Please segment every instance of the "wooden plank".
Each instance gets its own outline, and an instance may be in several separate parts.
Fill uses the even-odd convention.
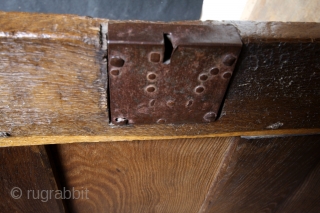
[[[197,212],[200,208],[211,183],[224,163],[225,159],[236,144],[236,138],[213,138],[209,139],[188,139],[153,141],[143,141],[108,143],[90,143],[55,145],[61,164],[61,171],[64,175],[66,187],[78,189],[87,188],[89,191],[88,195],[89,199],[70,200],[69,204],[72,211],[77,212],[166,212]]]
[[[223,173],[213,183],[200,212],[220,212],[222,213],[229,212],[315,212],[320,207],[319,200],[319,168],[320,158],[319,154],[320,146],[320,136],[298,136],[294,137],[273,138],[259,139],[241,139]]]
[[[226,136],[278,134],[312,134],[320,132],[319,98],[320,48],[320,23],[266,23],[244,22],[183,22],[179,24],[232,24],[237,27],[244,43],[244,47],[225,99],[225,103],[218,121],[208,124],[162,125],[147,125],[123,127],[113,127],[108,124],[106,89],[106,64],[103,60],[104,51],[100,49],[99,42],[105,40],[105,34],[99,34],[100,23],[107,23],[107,20],[73,16],[0,12],[0,19],[0,65],[0,131],[2,136],[11,135],[0,139],[0,146],[10,146],[58,143],[156,139]]]
[[[58,190],[44,146],[33,146],[29,147],[16,147],[0,148],[0,160],[1,164],[0,169],[0,191],[1,199],[0,206],[1,212],[65,212],[63,204],[61,199],[54,199],[54,197],[49,197],[50,190]]]
[[[320,198],[320,163],[318,162],[316,166],[301,185],[287,200],[282,206],[279,210],[279,212],[298,213],[302,212],[307,213],[315,213],[320,212],[320,206],[319,202]]]

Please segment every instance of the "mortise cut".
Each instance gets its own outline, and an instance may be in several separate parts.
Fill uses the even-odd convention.
[[[164,40],[164,52],[163,63],[165,64],[169,64],[170,62],[173,51],[173,46],[171,40],[171,34],[167,33],[165,33],[163,34]]]

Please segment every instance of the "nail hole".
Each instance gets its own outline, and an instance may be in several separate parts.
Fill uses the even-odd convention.
[[[12,135],[10,133],[6,132],[0,132],[0,137],[9,137]]]
[[[215,67],[211,69],[210,72],[211,75],[217,75],[219,73],[219,69]]]
[[[176,104],[175,103],[173,100],[168,100],[167,102],[167,106],[172,107]]]
[[[147,78],[150,80],[155,80],[156,78],[156,74],[152,73],[148,74]]]
[[[159,124],[163,124],[167,121],[164,119],[158,119],[157,123]]]
[[[115,76],[118,76],[120,72],[118,71],[120,70],[111,70],[111,74]]]
[[[149,101],[149,106],[152,107],[155,105],[155,100],[153,99]]]
[[[227,79],[231,77],[233,75],[231,73],[227,72],[223,74],[223,78]]]
[[[190,107],[193,103],[193,102],[194,101],[190,100],[186,103],[186,107]]]
[[[146,88],[147,92],[150,92],[151,93],[155,91],[156,90],[155,86],[151,85]]]
[[[118,57],[113,57],[112,59],[111,57],[110,63],[112,66],[117,67],[122,67],[123,66],[125,62],[122,58]]]
[[[236,59],[233,55],[229,54],[225,56],[223,60],[224,65],[229,66],[231,66],[235,63]]]
[[[150,61],[156,63],[160,62],[161,55],[159,54],[161,53],[151,53],[150,56]]]
[[[115,118],[115,121],[119,124],[127,124],[128,123],[128,119],[126,118]]]
[[[198,93],[202,93],[204,91],[204,87],[200,86],[198,86],[197,88],[196,86],[195,92]]]
[[[206,81],[208,78],[209,77],[205,74],[201,74],[203,75],[200,75],[199,79],[202,81]]]
[[[203,118],[205,119],[203,120],[210,122],[210,121],[214,121],[216,117],[216,113],[214,112],[209,112],[205,114]]]

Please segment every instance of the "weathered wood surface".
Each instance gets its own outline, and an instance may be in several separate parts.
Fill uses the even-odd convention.
[[[57,186],[46,151],[45,151],[44,146],[31,146],[29,147],[15,147],[1,148],[0,151],[0,195],[1,199],[0,206],[0,211],[4,213],[20,212],[27,213],[41,212],[45,213],[50,212],[66,212],[61,199],[55,199],[53,191],[51,194],[52,198],[49,197],[50,190],[58,190]],[[21,195],[19,189],[21,189],[22,194]]]
[[[89,188],[89,200],[69,200],[70,209],[74,212],[197,212],[217,212],[221,213],[238,212],[308,212],[317,213],[320,207],[319,198],[320,187],[319,183],[320,147],[320,136],[302,136],[258,139],[228,138],[188,139],[102,143],[85,143],[53,145],[56,150],[56,158],[61,163],[59,171],[65,175],[62,182],[67,188]]]
[[[90,143],[66,144],[57,146],[58,159],[61,163],[61,171],[64,175],[66,187],[75,189],[88,188],[88,200],[81,199],[68,201],[72,212],[129,212],[133,213],[148,212],[198,212],[209,188],[225,159],[236,143],[236,138],[224,138],[187,139],[152,141],[141,141],[106,143]]]
[[[310,212],[317,213],[320,207],[319,198],[320,187],[319,183],[320,143],[320,136],[296,136],[292,137],[257,139],[240,139],[234,153],[230,157],[227,165],[213,184],[200,211],[206,213],[217,212],[221,213],[236,212],[277,212],[282,213],[286,212],[291,213]]]
[[[320,68],[320,23],[291,23],[215,22],[214,24],[234,24],[238,29],[244,44],[240,59],[231,82],[219,120],[210,124],[160,125],[147,125],[123,127],[113,127],[108,124],[106,93],[106,63],[102,60],[104,53],[100,47],[100,23],[107,23],[107,20],[96,19],[67,15],[55,15],[0,12],[0,131],[2,136],[9,136],[0,140],[0,146],[10,146],[57,143],[111,141],[225,136],[254,135],[313,134],[320,132],[319,100],[320,92],[319,76]],[[189,22],[190,24],[203,24],[198,22]],[[213,24],[206,21],[204,24]]]

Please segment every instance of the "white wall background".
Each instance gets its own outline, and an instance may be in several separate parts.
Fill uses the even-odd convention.
[[[246,6],[247,0],[204,0],[203,2],[203,6],[202,11],[201,20],[240,20],[243,12]]]

